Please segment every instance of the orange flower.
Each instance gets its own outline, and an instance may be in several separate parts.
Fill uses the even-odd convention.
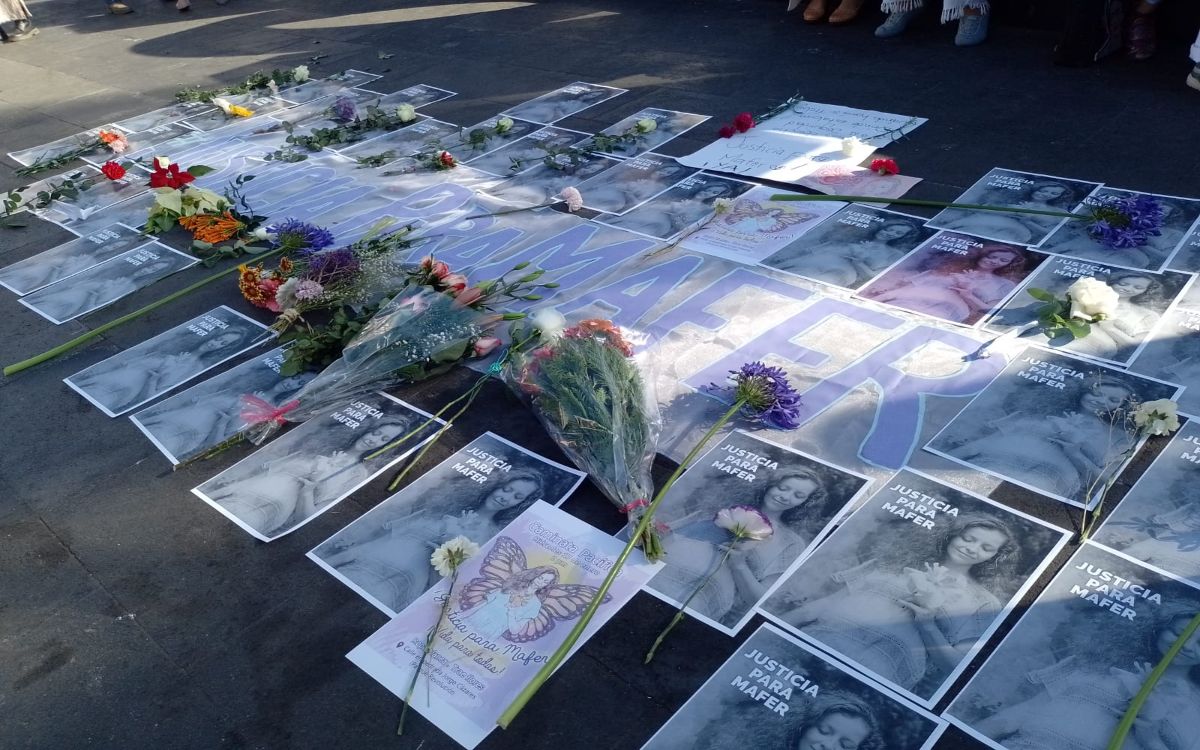
[[[244,224],[232,216],[231,212],[227,211],[218,215],[200,214],[179,218],[178,223],[184,228],[192,232],[194,239],[211,244],[216,244],[227,240],[233,237],[240,231],[245,228]]]
[[[124,139],[121,134],[112,131],[100,130],[97,135],[103,143],[108,144]]]

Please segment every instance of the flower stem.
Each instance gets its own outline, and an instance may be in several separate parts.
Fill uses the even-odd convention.
[[[638,525],[586,609],[565,639],[533,678],[523,689],[498,719],[497,724],[505,729],[510,724],[564,660],[593,618],[627,559],[648,527],[657,508],[672,486],[717,432],[744,406],[745,402],[739,399],[709,430],[678,466],[676,470],[658,492],[643,514]]]
[[[418,662],[407,692],[396,732],[398,736],[402,735],[406,715],[423,665],[427,657],[433,648],[436,635],[447,614],[452,598],[453,589],[457,579],[458,570],[456,566],[450,578],[450,584],[446,596],[441,606],[438,619],[435,624],[429,631],[426,637],[422,654]]]
[[[1156,685],[1178,654],[1200,627],[1200,613],[1197,613],[1147,677],[1138,692],[1130,703],[1115,730],[1105,750],[1120,750],[1124,746],[1125,740],[1138,714]]]
[[[101,325],[84,334],[34,357],[6,366],[3,371],[4,376],[10,376],[57,357],[119,326],[136,319],[158,308],[216,281],[238,272],[238,267],[234,266],[218,273],[210,275],[191,285],[166,296],[137,310]],[[259,254],[256,258],[266,258],[282,251],[273,250]]]
[[[897,198],[884,198],[867,196],[847,195],[780,194],[779,194],[771,195],[772,201],[844,201],[864,203],[891,204],[945,208],[955,208],[1010,213],[1016,213],[1051,216],[1080,220],[1091,219],[1087,214],[1079,214],[1057,211],[963,203]]]
[[[408,474],[438,441],[442,435],[452,427],[456,419],[460,417],[472,404],[480,389],[479,387],[474,387],[468,392],[470,397],[464,405],[452,416],[446,422],[429,441],[412,459],[408,464],[393,480],[388,487],[388,491],[394,491]],[[479,382],[478,386],[483,385]]]
[[[692,601],[707,585],[728,559],[737,541],[736,539],[726,547],[725,552],[713,568],[706,576],[700,584],[696,587],[682,604],[670,622],[659,634],[646,654],[644,660],[644,664],[650,664],[657,650],[664,641],[666,637],[674,628],[686,616],[685,611]]]

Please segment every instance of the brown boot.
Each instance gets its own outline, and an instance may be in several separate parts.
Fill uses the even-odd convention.
[[[865,0],[843,0],[829,17],[829,23],[835,25],[842,25],[850,23],[858,17]]]
[[[827,4],[827,0],[810,0],[803,13],[803,20],[807,23],[818,23],[824,20],[828,11]]]

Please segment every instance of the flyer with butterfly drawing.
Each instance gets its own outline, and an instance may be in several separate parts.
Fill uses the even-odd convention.
[[[796,194],[766,186],[758,186],[737,197],[731,209],[717,216],[687,238],[681,243],[685,248],[742,263],[758,263],[806,233],[847,204],[836,201],[775,201],[771,197],[781,194]]]
[[[541,500],[522,513],[459,569],[452,592],[446,577],[348,654],[348,658],[396,695],[405,697],[430,629],[434,627],[447,596],[451,602],[417,682],[411,706],[465,748],[474,748],[488,736],[500,715],[561,644],[594,595],[623,548],[622,542]],[[596,615],[575,647],[581,646],[649,580],[657,568],[635,550],[614,581]]]

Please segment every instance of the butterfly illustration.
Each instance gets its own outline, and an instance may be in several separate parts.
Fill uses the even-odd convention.
[[[528,567],[526,556],[517,541],[501,535],[486,555],[477,576],[466,584],[458,598],[463,618],[475,631],[496,640],[503,639],[516,643],[524,643],[536,640],[548,634],[558,621],[568,621],[580,615],[597,594],[597,587],[579,584],[560,584],[558,570],[551,566]],[[612,598],[606,595],[604,602]]]
[[[767,207],[753,200],[741,200],[731,210],[722,217],[723,222],[732,227],[742,227],[746,230],[770,233],[780,232],[794,225],[803,223],[816,218],[816,214],[801,212],[790,212],[778,207]]]

